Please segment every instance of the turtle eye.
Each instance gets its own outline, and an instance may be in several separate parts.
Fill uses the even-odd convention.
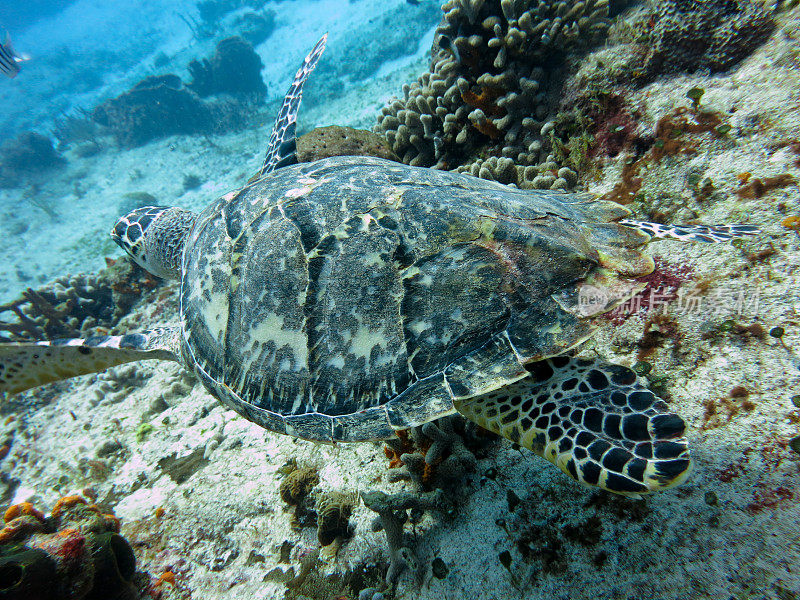
[[[112,229],[111,236],[116,243],[120,244],[124,236],[127,225],[123,221],[118,221],[114,228]]]

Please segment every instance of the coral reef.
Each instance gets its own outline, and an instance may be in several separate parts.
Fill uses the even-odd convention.
[[[260,74],[264,66],[260,58],[249,42],[237,35],[222,40],[217,44],[215,53],[211,59],[194,60],[189,63],[188,68],[193,80],[186,87],[201,97],[222,93],[245,97],[256,102],[262,101],[267,91]]]
[[[407,164],[448,169],[473,169],[469,162],[481,155],[476,175],[533,188],[532,179],[541,173],[524,167],[535,167],[545,155],[549,130],[546,120],[551,111],[547,90],[563,68],[566,54],[596,43],[604,38],[609,25],[607,0],[545,2],[533,0],[486,2],[482,0],[451,0],[443,5],[444,19],[436,32],[431,70],[410,86],[403,86],[404,97],[383,108],[377,130],[385,133],[395,152]]]
[[[0,582],[3,598],[33,600],[58,600],[66,598],[77,600],[107,600],[140,598],[147,589],[136,576],[136,560],[129,542],[119,534],[120,522],[113,514],[103,514],[99,508],[80,496],[68,496],[55,503],[50,517],[46,517],[29,503],[13,505],[6,510],[4,517],[5,525],[0,534]]]
[[[293,506],[297,506],[308,496],[311,491],[319,482],[318,468],[309,466],[295,468],[285,475],[279,487],[279,492],[282,500],[286,503]]]
[[[55,167],[63,165],[66,161],[54,148],[50,139],[40,134],[33,132],[25,132],[12,139],[5,142],[0,147],[0,187],[13,187],[34,176],[42,174]]]
[[[7,312],[13,314],[17,319],[7,321],[0,318],[0,341],[16,341],[49,339],[68,337],[85,337],[89,335],[106,335],[141,297],[143,292],[154,288],[159,284],[142,269],[127,260],[120,260],[95,275],[82,274],[62,277],[36,290],[29,288],[23,292],[22,297],[0,306],[0,315]]]
[[[341,126],[334,125],[315,129],[297,139],[297,154],[299,162],[310,162],[334,156],[371,156],[390,160],[399,161],[398,157],[393,153],[387,141],[379,135],[373,132]]]
[[[675,72],[692,72],[699,69],[705,69],[713,73],[727,70],[733,67],[767,39],[775,26],[772,18],[759,3],[751,0],[668,0],[658,3],[649,48],[644,64],[644,70],[650,76]]]

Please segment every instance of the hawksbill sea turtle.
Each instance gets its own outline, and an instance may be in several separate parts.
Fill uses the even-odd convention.
[[[655,263],[641,250],[653,236],[716,243],[756,232],[752,226],[667,226],[630,220],[627,208],[561,191],[522,190],[461,174],[413,167],[372,157],[335,157],[297,165],[294,128],[304,83],[324,50],[324,36],[303,62],[280,109],[262,169],[243,188],[221,197],[198,215],[179,208],[144,207],[119,219],[111,235],[133,260],[155,275],[180,279],[180,324],[127,335],[0,345],[0,391],[14,393],[49,382],[143,359],[174,360],[195,373],[210,393],[244,417],[272,431],[326,442],[378,440],[455,412],[550,460],[577,481],[630,497],[674,486],[686,479],[691,462],[684,421],[646,387],[631,369],[596,359],[576,357],[572,351],[597,329],[597,315],[621,303],[626,282],[652,271]]]

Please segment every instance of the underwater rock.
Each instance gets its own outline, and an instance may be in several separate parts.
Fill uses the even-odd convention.
[[[103,514],[97,506],[89,503],[82,496],[67,496],[56,503],[49,518],[27,503],[12,505],[4,514],[5,527],[0,531],[0,597],[16,600],[110,600],[135,597],[137,591],[133,583],[136,572],[136,558],[128,541],[119,534],[120,522],[113,514]]]
[[[249,42],[238,35],[221,40],[217,45],[215,55],[210,59],[194,60],[189,63],[188,68],[193,80],[186,86],[202,98],[214,94],[225,93],[237,96],[243,96],[258,102],[262,101],[266,93],[266,86],[261,77],[261,71],[264,67],[262,61]]]
[[[255,46],[263,42],[272,34],[276,27],[276,13],[269,9],[258,12],[249,11],[235,19],[232,25],[233,29],[238,32],[240,36],[252,45]]]
[[[713,73],[728,70],[747,56],[768,38],[775,25],[771,17],[758,2],[747,0],[668,0],[659,2],[644,69],[652,77],[665,73],[690,72],[700,69],[706,69]]]
[[[135,191],[123,194],[122,199],[118,204],[117,213],[121,215],[127,214],[139,208],[147,206],[159,206],[160,204],[157,198],[148,192],[140,191]]]
[[[407,164],[453,170],[459,167],[479,176],[509,183],[531,182],[536,173],[524,169],[539,164],[549,143],[546,121],[551,104],[546,92],[549,81],[563,72],[566,54],[595,44],[605,38],[609,25],[607,0],[545,2],[529,0],[486,3],[481,0],[450,0],[443,5],[444,20],[436,32],[431,69],[415,83],[403,87],[403,97],[384,107],[376,130],[385,134],[396,154]],[[473,162],[479,153],[495,158],[498,162]]]
[[[3,143],[0,147],[0,187],[12,187],[20,184],[30,177],[38,175],[66,163],[65,159],[56,151],[50,139],[40,134],[33,132],[24,132],[16,137]]]
[[[298,162],[310,162],[334,156],[371,156],[400,162],[386,140],[375,132],[334,125],[315,129],[297,139],[297,152]]]
[[[140,298],[144,292],[156,287],[158,283],[142,269],[127,260],[121,260],[93,275],[83,274],[61,277],[37,289],[29,288],[22,293],[22,297],[0,306],[0,315],[11,312],[16,318],[10,321],[0,317],[0,341],[24,341],[70,337],[85,337],[91,335],[106,335]]]

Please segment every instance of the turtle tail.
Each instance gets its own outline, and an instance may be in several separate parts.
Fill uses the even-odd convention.
[[[83,339],[67,339],[37,342],[0,344],[0,392],[13,394],[48,383],[86,374],[100,372],[112,366],[145,359],[179,360],[179,329],[168,327],[118,336],[95,336]]]
[[[719,225],[715,226],[705,225],[667,225],[651,222],[641,221],[630,219],[623,219],[618,223],[625,226],[647,234],[654,238],[667,238],[693,242],[714,243],[724,243],[734,239],[757,235],[760,231],[757,227],[748,225]]]
[[[670,411],[666,403],[645,387],[634,372],[626,367],[594,359],[560,356],[528,364],[529,377],[490,393],[456,401],[457,410],[476,423],[529,449],[553,463],[573,478],[585,485],[598,487],[617,494],[634,497],[672,487],[686,480],[692,464],[683,419]]]

